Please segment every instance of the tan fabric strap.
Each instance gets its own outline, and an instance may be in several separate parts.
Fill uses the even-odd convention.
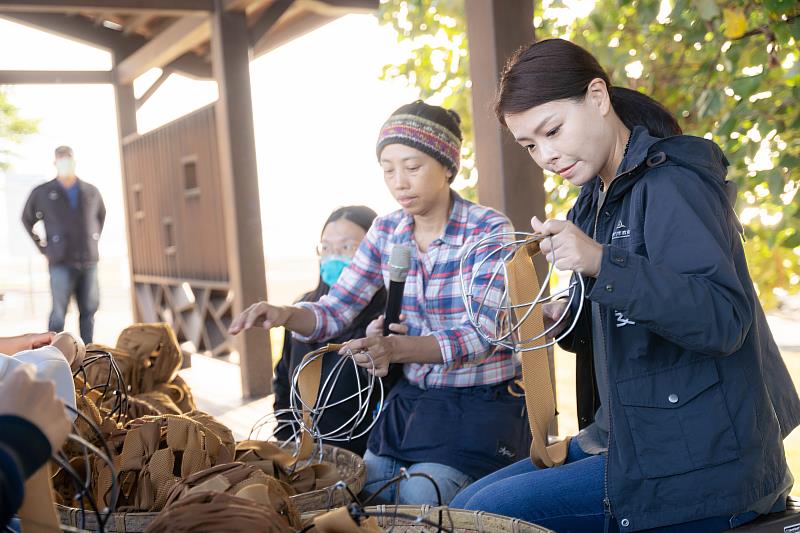
[[[25,482],[25,493],[23,503],[19,513],[23,533],[61,533],[60,524],[55,509],[53,493],[49,472],[49,468],[46,463]]]
[[[522,304],[534,302],[540,290],[540,284],[532,260],[539,251],[539,244],[534,242],[519,248],[507,264],[507,282],[509,299],[514,308],[514,323],[519,324],[517,332],[522,363],[525,398],[532,438],[530,453],[533,463],[540,468],[562,465],[566,459],[570,437],[553,444],[548,444],[548,430],[557,414],[554,387],[552,382],[547,348],[521,351],[545,343],[543,318],[541,307],[537,305],[532,309]]]

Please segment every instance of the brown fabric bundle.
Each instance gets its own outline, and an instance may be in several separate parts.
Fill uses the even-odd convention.
[[[185,413],[185,416],[197,422],[213,434],[219,439],[220,445],[224,448],[224,455],[227,459],[223,461],[218,461],[214,464],[233,461],[235,457],[236,443],[231,430],[226,426],[207,413],[198,410]],[[215,447],[212,453],[221,455],[223,452],[218,452]]]
[[[303,468],[292,469],[294,457],[273,443],[265,441],[246,440],[236,444],[236,460],[258,466],[262,470],[268,475],[274,477],[287,485],[291,488],[291,495],[299,494],[328,487],[341,480],[341,475],[333,465],[327,464],[313,464]]]
[[[54,462],[50,462],[50,466],[51,472],[55,471],[52,480],[54,491],[54,501],[59,504],[71,507],[79,507],[80,505],[76,498],[76,490],[74,481],[64,469],[56,466]],[[85,483],[84,477],[86,470],[85,458],[81,455],[69,459],[69,464],[76,473],[82,477],[82,481]],[[84,501],[84,507],[92,508],[88,499]]]
[[[256,466],[236,462],[216,466],[196,473],[181,481],[173,487],[167,498],[166,507],[176,501],[198,493],[209,492],[223,492],[236,496],[246,498],[268,507],[283,517],[294,527],[300,527],[300,516],[286,491],[278,480],[269,476]]]
[[[133,419],[148,415],[174,414],[177,415],[184,413],[168,395],[158,391],[148,391],[128,398],[129,403],[146,403],[156,412],[152,413],[145,413],[139,416],[129,416],[129,419]],[[129,407],[129,413],[131,411]]]
[[[119,337],[115,348],[97,344],[90,345],[87,349],[105,351],[111,354],[125,381],[129,396],[135,396],[156,392],[169,397],[182,414],[197,408],[188,385],[177,374],[182,364],[182,354],[173,330],[167,323],[156,324],[135,324],[123,330]],[[116,381],[114,376],[109,377],[110,368],[106,365],[93,365],[86,369],[87,381],[93,385]],[[163,413],[173,411],[171,404],[165,409],[146,399],[145,400]]]
[[[135,324],[124,329],[119,336],[116,343],[117,349],[126,353],[137,363],[128,383],[133,394],[154,390],[157,384],[170,383],[176,377],[182,363],[182,354],[175,333],[167,323],[157,323],[155,324]]]
[[[233,531],[244,531],[258,533],[294,533],[295,529],[288,524],[285,518],[279,515],[270,508],[247,499],[224,493],[197,493],[174,502],[164,509],[146,529],[144,533],[225,533]]]
[[[348,511],[347,507],[340,507],[340,508],[318,515],[313,520],[314,526],[314,531],[320,533],[382,533],[383,531],[378,524],[376,519],[372,517],[362,520],[361,524],[357,524]]]
[[[211,430],[198,421],[186,416],[170,415],[151,416],[131,421],[121,430],[111,435],[109,441],[118,454],[114,458],[121,490],[118,506],[119,511],[158,511],[163,507],[169,492],[179,480],[212,466],[233,461],[233,453],[215,432],[223,432],[218,428]],[[101,461],[95,460],[95,467],[98,472],[96,491],[98,501],[108,505],[107,499],[111,486],[111,469]]]
[[[161,410],[151,403],[141,397],[129,396],[127,399],[127,410],[126,419],[131,420],[147,416],[156,416],[164,413]]]
[[[188,384],[184,381],[182,377],[178,375],[169,383],[160,384],[155,387],[154,391],[162,393],[169,397],[175,403],[183,414],[196,409],[196,404]]]

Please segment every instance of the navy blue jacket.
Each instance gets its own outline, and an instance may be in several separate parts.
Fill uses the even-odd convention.
[[[98,242],[104,225],[106,210],[100,193],[96,187],[78,178],[78,207],[73,209],[65,191],[56,178],[34,188],[27,201],[21,217],[23,225],[40,251],[46,255],[51,265],[64,264],[74,266],[90,265],[98,262]],[[38,220],[43,220],[48,241],[44,243],[32,229]]]
[[[617,177],[610,185],[602,211],[597,215],[599,179],[584,186],[568,218],[590,236],[597,216],[596,240],[603,245],[602,267],[596,279],[587,279],[587,298],[600,304],[609,384],[607,398],[600,398],[611,416],[605,504],[623,532],[748,511],[758,501],[780,489],[787,470],[782,440],[800,421],[800,401],[769,330],[746,265],[739,225],[725,191],[727,161],[716,143],[687,135],[658,140],[637,126]],[[592,346],[590,305],[585,305],[581,318],[565,347],[587,356]]]
[[[25,419],[16,416],[6,415],[0,415],[0,530],[5,527],[21,505],[23,501],[25,480],[45,464],[51,453],[51,447],[45,435],[34,425]]]

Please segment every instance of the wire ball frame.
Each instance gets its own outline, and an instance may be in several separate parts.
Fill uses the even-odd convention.
[[[80,530],[86,530],[86,512],[96,514],[97,531],[104,533],[106,524],[115,510],[119,496],[120,489],[117,477],[117,470],[114,464],[113,455],[101,430],[91,418],[68,405],[64,405],[68,412],[85,422],[91,429],[101,446],[102,450],[81,436],[74,421],[68,440],[80,446],[84,469],[83,476],[72,467],[69,457],[61,449],[53,454],[51,458],[65,473],[72,482],[75,492],[74,498],[79,502],[81,521]],[[92,460],[93,456],[109,466],[111,473],[110,504],[101,509],[92,493]],[[91,506],[87,510],[86,501]]]
[[[105,406],[107,397],[113,399],[108,417],[114,419],[119,423],[124,422],[128,412],[128,391],[122,372],[110,352],[98,349],[87,349],[85,357],[80,367],[73,373],[73,377],[81,377],[83,385],[75,391],[82,396],[92,391],[99,391],[101,395],[100,399],[97,403],[97,407]],[[93,366],[104,364],[109,368],[102,370],[104,377],[102,382],[94,384],[89,383],[90,370]]]
[[[308,405],[300,395],[299,378],[307,367],[330,352],[311,353],[295,368],[290,383],[289,408],[280,409],[266,415],[257,421],[251,429],[248,439],[260,439],[261,432],[267,430],[267,440],[279,441],[278,445],[282,448],[294,447],[295,452],[299,447],[300,439],[303,431],[309,433],[315,443],[316,450],[320,455],[323,442],[346,442],[357,439],[367,434],[375,424],[384,404],[384,387],[382,379],[374,374],[376,367],[370,352],[359,352],[359,355],[366,355],[370,362],[369,372],[364,376],[354,358],[356,354],[348,349],[344,354],[338,355],[334,364],[328,373],[322,376],[315,405]],[[323,431],[320,426],[326,410],[351,403],[356,403],[353,414],[337,427]],[[356,383],[356,390],[344,398],[332,400],[334,392],[344,373],[351,371]],[[277,439],[278,435],[287,429],[291,431],[291,436],[286,439]],[[373,398],[377,398],[377,407],[372,413]],[[303,420],[306,413],[310,417],[310,426]],[[369,416],[373,416],[371,422],[362,428]]]
[[[517,304],[510,302],[508,286],[508,263],[520,248],[552,238],[539,233],[516,232],[496,232],[474,243],[461,258],[459,272],[460,288],[468,320],[485,341],[518,352],[532,351],[547,348],[554,345],[565,337],[574,329],[584,304],[585,288],[583,277],[579,274],[572,276],[568,286],[547,296],[545,294],[555,269],[556,257],[549,263],[547,273],[534,300]],[[567,304],[557,319],[541,333],[529,338],[520,338],[520,328],[537,306],[559,299],[568,293]],[[549,341],[548,336],[567,320],[571,308],[577,297],[578,308],[570,323]],[[482,293],[476,294],[476,281],[488,278]],[[525,309],[524,315],[518,319],[515,313],[516,309]]]
[[[76,457],[81,457],[83,464],[83,472],[79,472],[72,466],[70,458],[63,449],[54,453],[51,458],[63,471],[74,487],[74,498],[79,504],[81,520],[80,528],[85,531],[87,514],[96,514],[97,531],[104,533],[106,524],[116,508],[120,490],[112,453],[102,429],[88,415],[68,405],[64,405],[72,420],[72,430],[67,440],[79,448],[80,452]],[[125,421],[128,411],[128,400],[127,387],[122,372],[110,352],[98,349],[88,349],[81,365],[73,373],[73,378],[81,378],[81,383],[75,393],[85,400],[90,400],[89,393],[96,391],[101,396],[97,400],[97,407],[106,409],[105,417],[120,423]],[[112,473],[109,497],[109,504],[101,509],[92,492],[92,470],[95,457],[109,466]],[[82,421],[89,429],[91,437],[81,435],[81,431],[77,425],[78,420]],[[100,372],[92,372],[92,367],[106,365]],[[90,382],[89,376],[100,377],[95,384]]]

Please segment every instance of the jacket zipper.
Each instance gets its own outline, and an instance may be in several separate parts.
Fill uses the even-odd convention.
[[[606,371],[605,378],[608,398],[606,398],[605,410],[608,414],[609,424],[607,446],[607,455],[606,464],[604,470],[604,495],[603,499],[604,515],[604,532],[608,533],[611,519],[612,518],[611,505],[608,493],[608,450],[610,445],[611,435],[610,391],[610,381],[608,377],[608,357],[603,328],[604,321],[602,309],[598,305],[598,310],[600,317],[600,329],[599,333],[601,339],[604,358],[604,363]],[[597,242],[597,233],[600,215],[605,206],[611,187],[618,180],[614,179],[608,189],[605,193],[595,212],[595,217],[593,231],[593,239]]]
[[[604,330],[605,319],[602,308],[599,308],[601,329],[600,327],[600,334],[603,346],[604,357],[604,361],[606,369],[606,385],[607,393],[606,410],[608,418],[608,435],[606,457],[606,462],[604,470],[604,497],[603,501],[605,521],[604,522],[604,531],[608,533],[613,514],[608,487],[608,475],[613,428],[613,420],[611,408],[610,374],[608,360],[608,350]],[[600,214],[603,209],[615,183],[619,182],[619,179],[631,174],[638,169],[638,165],[630,170],[617,176],[610,184],[604,196],[602,204],[598,206],[595,217],[594,234],[594,239],[597,240],[597,230]]]

